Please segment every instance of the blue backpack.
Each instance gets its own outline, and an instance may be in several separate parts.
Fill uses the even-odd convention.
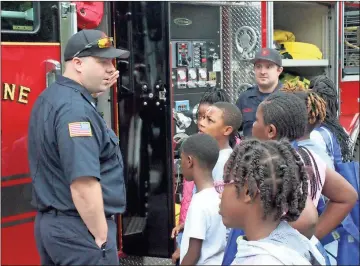
[[[325,245],[336,240],[338,241],[338,253],[336,258],[337,262],[337,265],[360,265],[359,250],[359,213],[360,203],[359,205],[359,198],[350,213],[334,231],[322,239],[321,238],[321,243]],[[359,194],[359,162],[342,162],[341,150],[340,146],[332,133],[322,126],[316,129],[320,133],[326,144],[327,152],[333,159],[335,168],[335,170],[349,182]],[[318,208],[319,216],[324,211],[326,204],[325,199],[322,197],[319,202],[317,210]],[[330,255],[334,257],[331,253]]]
[[[229,233],[227,245],[225,249],[222,265],[231,265],[236,255],[237,251],[237,238],[244,235],[244,231],[240,229],[231,229],[230,233]]]

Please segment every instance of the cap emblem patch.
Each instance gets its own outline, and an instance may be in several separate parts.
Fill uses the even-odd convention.
[[[268,49],[263,49],[261,53],[262,56],[268,56],[269,54],[270,53]]]

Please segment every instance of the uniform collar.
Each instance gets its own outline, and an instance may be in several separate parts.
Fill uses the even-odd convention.
[[[56,79],[56,82],[64,86],[66,86],[71,88],[76,92],[80,92],[87,101],[95,108],[95,101],[88,90],[84,87],[78,83],[73,80],[63,76],[58,75]]]
[[[261,94],[260,93],[258,85],[255,85],[251,91],[250,89],[249,96],[250,97],[257,97]],[[274,91],[272,92],[275,92],[279,90],[283,85],[281,81],[279,79],[279,81]]]

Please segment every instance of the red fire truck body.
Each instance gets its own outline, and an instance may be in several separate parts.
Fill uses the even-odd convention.
[[[2,230],[1,234],[2,244],[2,263],[7,264],[31,264],[39,262],[34,240],[33,229],[33,219],[36,213],[29,204],[31,197],[31,180],[29,172],[27,153],[27,139],[28,123],[31,110],[36,98],[46,87],[44,76],[45,68],[44,62],[50,58],[60,60],[60,44],[36,43],[1,43],[2,63],[2,101],[1,105],[2,111],[1,123],[2,133],[1,167],[2,211]]]

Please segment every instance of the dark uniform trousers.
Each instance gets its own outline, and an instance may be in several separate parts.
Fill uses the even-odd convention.
[[[94,239],[79,215],[70,215],[54,210],[47,212],[38,212],[35,221],[35,234],[36,244],[42,260],[40,265],[119,265],[119,261],[116,240],[116,224],[113,217],[107,217],[108,230],[107,243],[104,249],[99,248]]]

